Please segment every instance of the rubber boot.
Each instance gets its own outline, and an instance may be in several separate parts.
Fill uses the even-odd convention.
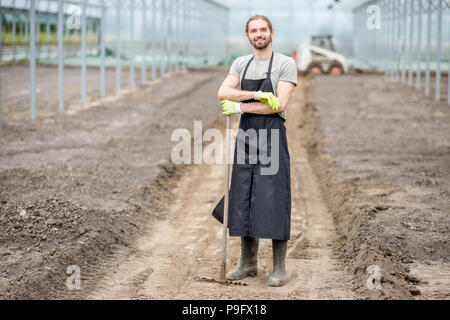
[[[268,281],[268,286],[279,287],[284,285],[287,283],[285,269],[285,260],[287,248],[287,240],[278,240],[272,239],[273,257],[273,272]]]
[[[233,270],[227,273],[226,278],[230,280],[238,280],[243,279],[249,276],[253,277],[257,275],[257,256],[259,243],[259,239],[255,238],[247,237],[241,237],[241,253],[240,262],[238,266]]]

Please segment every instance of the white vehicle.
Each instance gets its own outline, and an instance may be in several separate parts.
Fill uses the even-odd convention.
[[[295,55],[298,70],[303,73],[323,74],[323,73],[335,75],[340,75],[348,72],[348,65],[345,57],[341,54],[320,47],[305,43],[299,46]]]

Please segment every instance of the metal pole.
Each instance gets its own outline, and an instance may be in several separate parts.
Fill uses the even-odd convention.
[[[426,59],[426,74],[425,95],[429,97],[430,91],[430,69],[431,49],[431,17],[432,5],[431,0],[428,0],[427,22],[427,38]]]
[[[134,88],[134,72],[135,68],[134,63],[135,58],[134,45],[134,0],[130,0],[130,52],[131,50],[130,55],[131,59],[130,64],[130,87]]]
[[[162,0],[160,0],[160,5],[161,11],[160,9],[161,19],[160,32],[159,32],[161,35],[160,39],[161,51],[161,56],[160,60],[161,66],[160,65],[161,78],[165,77],[166,70],[167,47],[166,49],[167,41],[166,37],[167,33],[167,29],[165,25],[166,11],[166,2]]]
[[[207,59],[205,59],[207,55],[207,39],[206,41],[208,34],[208,25],[209,21],[208,20],[204,21],[203,19],[202,23],[203,27],[202,29],[203,33],[202,40],[202,51],[203,59],[204,61]],[[204,17],[208,17],[208,13],[207,4],[206,0],[203,0],[203,11]]]
[[[194,30],[193,27],[194,26],[193,21],[193,15],[192,10],[193,4],[193,0],[188,0],[186,9],[187,11],[187,27],[188,35],[186,43],[186,68],[189,64],[189,62],[192,56],[191,47],[192,42],[194,38],[193,35]]]
[[[173,64],[173,69],[174,73],[179,71],[178,65],[179,59],[178,53],[179,47],[178,31],[177,33],[178,25],[178,20],[177,11],[178,1],[176,0],[172,0],[172,19],[173,23],[171,24],[172,28],[173,41],[172,42]]]
[[[390,58],[391,40],[392,28],[389,9],[390,3],[391,2],[387,1],[385,3],[385,12],[384,14],[386,18],[386,23],[385,21],[386,29],[385,27],[386,38],[385,42],[386,42],[385,46],[386,72],[386,76],[390,78],[391,72]]]
[[[421,86],[421,73],[422,53],[422,25],[423,7],[422,0],[418,0],[419,4],[419,12],[418,31],[418,35],[417,56],[418,54],[417,63],[416,85],[416,90],[420,90]]]
[[[156,34],[157,36],[156,27],[156,0],[152,0],[152,10],[151,39],[152,43],[151,47],[152,49],[151,60],[151,64],[152,80],[156,80]]]
[[[186,35],[189,33],[188,26],[189,24],[187,12],[187,1],[185,0],[186,1],[182,1],[182,18],[183,23],[181,33],[182,35],[184,29]],[[186,71],[187,57],[187,44],[189,40],[187,37],[183,37],[182,48],[183,51],[182,68],[183,71]]]
[[[175,72],[179,73],[179,51],[180,45],[179,41],[180,41],[178,29],[180,24],[179,21],[179,11],[180,1],[178,0],[173,0],[175,1],[173,6],[174,25],[175,23],[174,30],[174,40],[175,62],[174,60],[175,66]]]
[[[396,58],[396,50],[395,46],[396,30],[395,9],[396,0],[392,0],[391,3],[391,16],[392,20],[391,22],[392,26],[391,43],[391,55],[393,59],[392,58],[391,78],[393,81],[395,78]]]
[[[180,2],[179,9],[179,18],[180,18],[178,31],[179,37],[179,48],[180,54],[180,70],[184,71],[184,64],[185,52],[184,48],[186,39],[183,36],[182,38],[183,30],[186,26],[185,22],[186,18],[184,8],[185,10],[185,1],[181,0]]]
[[[146,26],[147,28],[146,19],[146,1],[142,0],[142,25],[143,23],[142,32],[142,42],[143,40],[142,47],[142,57],[141,76],[141,83],[143,87],[146,83]]]
[[[1,70],[2,52],[2,26],[3,22],[2,15],[2,0],[0,0],[0,133],[2,130],[2,96],[1,92],[2,86],[1,87],[2,82],[1,77]]]
[[[58,23],[57,27],[58,33],[58,76],[59,88],[58,86],[59,92],[59,108],[58,108],[61,113],[65,109],[64,102],[64,41],[63,36],[64,22],[63,18],[64,14],[63,10],[64,4],[64,0],[58,0]]]
[[[391,47],[392,26],[392,21],[391,17],[390,6],[391,2],[387,0],[386,5],[386,16],[387,22],[386,20],[387,25],[386,36],[386,60],[388,71],[388,77],[391,78],[392,69],[391,68],[390,62],[391,54],[390,55]]]
[[[117,0],[116,7],[116,91],[120,91],[121,89],[121,67],[120,38],[120,17],[121,1]]]
[[[82,4],[82,19],[81,23],[82,43],[81,49],[82,61],[82,71],[81,75],[82,87],[82,102],[85,103],[87,102],[86,83],[86,75],[87,71],[86,62],[86,14],[87,0],[84,0]]]
[[[370,37],[369,40],[372,45],[370,51],[371,55],[371,59],[374,63],[376,65],[378,64],[377,46],[377,29],[375,28],[371,29],[373,30],[369,30]],[[332,30],[336,29],[335,28],[335,7],[334,5],[332,9],[333,19],[333,24],[332,22],[333,27]]]
[[[171,56],[171,16],[170,12],[171,8],[170,3],[171,5],[171,0],[163,0],[163,1],[168,3],[166,7],[165,8],[165,16],[166,26],[165,39],[166,47],[165,45],[167,62],[166,64],[167,68],[167,72],[166,74],[167,76],[171,74],[172,73],[171,64],[172,63]]]
[[[408,53],[409,61],[409,72],[408,76],[409,76],[408,82],[409,86],[413,86],[413,53],[414,49],[413,44],[414,16],[414,0],[410,0],[410,35],[409,54]]]
[[[382,7],[381,5],[382,17],[382,34],[381,51],[383,52],[382,57],[383,62],[383,66],[385,73],[385,77],[389,76],[388,75],[388,68],[386,63],[387,59],[386,60],[387,50],[387,44],[388,24],[387,13],[385,0],[381,0]]]
[[[360,33],[360,29],[358,24],[359,18],[359,11],[355,10],[357,11],[354,11],[353,20],[353,36],[354,34],[353,43],[353,53],[355,56],[355,58],[359,58],[359,43],[360,39],[359,35]],[[312,11],[311,16],[312,21],[314,21],[314,11]]]
[[[402,24],[403,30],[403,35],[401,53],[401,65],[402,83],[406,83],[406,61],[405,57],[406,53],[406,49],[407,29],[407,1],[403,0],[403,26]]]
[[[441,77],[441,53],[442,31],[442,0],[438,0],[438,11],[437,9],[438,20],[437,25],[438,23],[437,46],[437,56],[436,61],[437,65],[436,70],[436,83],[435,100],[438,101],[440,100]]]
[[[105,97],[106,96],[105,83],[105,13],[106,9],[105,4],[105,0],[103,0],[102,3],[101,13],[100,30],[100,54],[101,58],[100,69],[100,94],[101,98]]]
[[[396,21],[395,39],[394,43],[395,49],[396,62],[395,75],[395,80],[398,81],[399,79],[399,70],[400,52],[400,48],[398,44],[400,28],[400,20],[398,17],[397,6],[397,2],[402,0],[393,0],[394,2],[394,18]]]
[[[385,0],[384,6],[385,26],[384,31],[385,29],[385,53],[386,73],[386,77],[389,77],[390,73],[389,57],[390,41],[391,27],[389,13],[389,1]]]
[[[168,23],[167,41],[168,65],[168,69],[169,69],[168,73],[169,75],[174,71],[173,66],[174,68],[173,61],[173,51],[172,53],[173,47],[173,17],[172,13],[173,9],[173,0],[165,0],[168,1],[168,11],[166,16]]]
[[[200,12],[199,7],[199,1],[201,0],[198,0],[193,3],[193,9],[192,7],[193,13],[193,34],[192,32],[193,38],[193,47],[192,45],[193,51],[193,58],[197,58],[199,54],[199,50],[200,42],[199,43],[200,32],[198,16]]]
[[[30,62],[29,60],[30,66],[30,106],[31,120],[36,120],[36,17],[35,4],[35,0],[30,0],[30,9],[29,13],[30,27]]]

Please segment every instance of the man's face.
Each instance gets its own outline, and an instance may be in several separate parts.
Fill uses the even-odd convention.
[[[274,31],[271,32],[268,25],[265,21],[261,19],[257,19],[250,22],[249,24],[248,33],[245,34],[247,38],[255,49],[264,49],[272,42],[272,38]]]

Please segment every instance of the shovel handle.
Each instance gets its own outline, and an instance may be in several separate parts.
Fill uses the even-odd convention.
[[[226,281],[226,256],[227,238],[228,216],[229,192],[230,168],[230,147],[231,143],[230,142],[231,138],[230,135],[231,121],[231,117],[229,114],[226,118],[226,172],[225,195],[224,203],[223,234],[222,260],[220,276],[221,281]]]

